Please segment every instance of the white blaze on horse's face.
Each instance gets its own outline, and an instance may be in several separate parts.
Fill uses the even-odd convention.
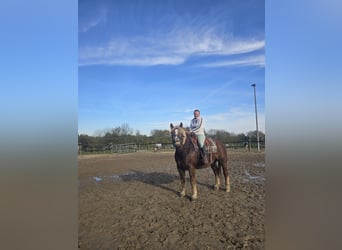
[[[184,131],[179,131],[181,130],[177,127],[175,127],[172,132],[172,138],[174,146],[178,147],[179,146],[183,144],[184,144],[185,138],[185,136]]]
[[[180,129],[176,128],[175,127],[173,137],[174,143],[176,146],[180,145],[179,130]]]

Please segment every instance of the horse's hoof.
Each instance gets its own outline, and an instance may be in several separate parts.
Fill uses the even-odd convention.
[[[180,194],[180,197],[184,197],[185,196],[185,192],[180,192],[179,196]]]
[[[230,187],[227,187],[226,190],[227,193],[230,192]]]
[[[196,201],[197,200],[197,196],[191,196],[191,201]]]
[[[214,185],[214,189],[215,191],[219,190],[219,186],[218,185]]]

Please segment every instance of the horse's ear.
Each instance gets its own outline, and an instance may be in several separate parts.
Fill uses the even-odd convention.
[[[180,126],[181,127],[183,127],[183,123],[181,121]]]
[[[170,124],[170,129],[173,129],[174,127],[174,126],[171,122]]]

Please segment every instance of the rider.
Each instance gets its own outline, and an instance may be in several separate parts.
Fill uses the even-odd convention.
[[[208,164],[208,161],[204,143],[205,141],[204,121],[202,117],[200,115],[200,111],[197,109],[195,109],[194,112],[194,117],[191,121],[190,128],[190,132],[194,133],[197,137],[200,148],[200,152],[202,157],[202,163],[204,164]]]

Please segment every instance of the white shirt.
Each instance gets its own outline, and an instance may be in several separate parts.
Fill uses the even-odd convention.
[[[200,116],[198,117],[196,119],[196,117],[191,120],[190,129],[190,131],[195,133],[196,134],[204,134],[204,119]]]

